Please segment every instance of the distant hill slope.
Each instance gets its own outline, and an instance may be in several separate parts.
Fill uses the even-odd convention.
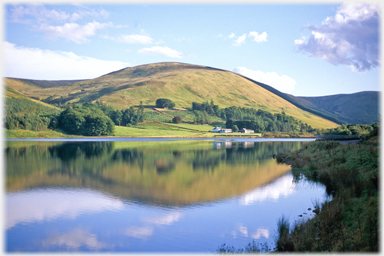
[[[301,105],[305,109],[310,109],[310,112],[319,113],[321,113],[320,116],[324,116],[328,119],[334,121],[339,124],[351,123],[355,123],[356,122],[352,119],[335,112],[322,108],[316,105],[311,102],[299,97],[288,94],[285,95],[290,98],[292,102],[297,102],[297,104]]]
[[[50,81],[52,80],[37,80],[25,79],[11,78],[14,80],[22,82],[20,84],[35,86],[39,87],[40,88],[51,88],[65,85],[76,82],[83,81],[85,80],[56,80]]]
[[[231,106],[250,107],[276,113],[284,112],[316,128],[324,128],[337,127],[336,123],[325,119],[302,109],[300,105],[288,101],[290,97],[266,85],[262,86],[256,82],[232,72],[203,66],[180,63],[155,63],[118,70],[94,79],[80,81],[56,87],[44,88],[37,82],[33,84],[24,82],[24,88],[19,84],[24,81],[11,79],[6,80],[7,84],[18,84],[21,92],[29,96],[51,104],[58,103],[64,104],[74,102],[85,102],[99,100],[106,102],[118,109],[124,109],[130,106],[137,105],[142,101],[144,105],[154,105],[157,98],[168,98],[175,102],[178,107],[191,108],[192,102],[203,102],[212,100],[222,108]],[[277,91],[279,94],[272,91]]]
[[[366,91],[350,94],[342,94],[326,96],[316,97],[295,97],[303,100],[301,104],[312,104],[319,108],[332,112],[344,119],[344,123],[361,124],[371,124],[374,122],[378,122],[379,116],[379,92],[375,91]],[[305,103],[305,101],[309,103]]]

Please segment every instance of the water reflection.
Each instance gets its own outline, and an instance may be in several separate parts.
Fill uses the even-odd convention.
[[[150,142],[121,142],[105,141],[103,142],[70,142],[44,145],[44,142],[36,142],[27,146],[21,142],[9,142],[6,149],[7,177],[7,191],[17,191],[29,188],[40,187],[60,186],[97,189],[122,198],[148,204],[163,205],[185,205],[218,200],[239,195],[245,192],[267,183],[286,173],[290,168],[286,165],[276,165],[271,156],[276,153],[290,149],[298,149],[303,142],[272,142],[268,143],[215,141],[172,141]]]
[[[262,202],[266,200],[270,200],[277,201],[281,197],[286,197],[293,193],[296,188],[296,184],[292,178],[291,174],[286,174],[270,183],[261,187],[259,187],[245,194],[240,198],[239,203],[242,205],[250,205],[258,202]]]
[[[36,189],[36,190],[8,193],[6,199],[7,218],[6,219],[6,228],[8,229],[20,223],[30,223],[47,221],[59,218],[68,218],[73,219],[82,214],[87,213],[92,213],[106,211],[115,211],[123,209],[123,204],[122,200],[108,196],[97,191],[81,189],[72,190],[66,189]]]
[[[62,248],[66,251],[78,251],[81,247],[85,247],[90,250],[97,251],[104,249],[110,249],[114,247],[103,242],[99,241],[97,236],[86,229],[77,228],[72,230],[67,233],[62,234],[60,233],[56,233],[50,234],[48,238],[42,241],[42,251],[48,250],[52,248]]]
[[[288,165],[277,164],[272,154],[299,149],[304,142],[268,142],[242,141],[188,140],[184,141],[80,142],[8,142],[5,150],[6,170],[6,237],[7,252],[69,251],[112,252],[211,252],[224,243],[238,247],[243,247],[252,241],[274,243],[277,219],[283,214],[294,220],[312,205],[313,200],[322,198],[325,188],[310,186],[304,180],[294,181]]]
[[[241,225],[243,224],[238,224],[238,225],[231,233],[231,234],[235,239],[239,236],[241,236],[247,238],[251,238],[257,240],[263,237],[267,239],[270,237],[270,233],[269,229],[265,228],[259,228],[255,231],[257,232],[249,232],[247,227],[243,226]]]

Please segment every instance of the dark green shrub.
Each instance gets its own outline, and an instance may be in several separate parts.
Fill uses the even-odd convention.
[[[175,103],[168,99],[164,98],[160,98],[156,100],[156,107],[161,108],[171,108],[175,107]]]
[[[177,124],[182,123],[182,121],[181,117],[177,116],[175,116],[172,120],[172,122]]]

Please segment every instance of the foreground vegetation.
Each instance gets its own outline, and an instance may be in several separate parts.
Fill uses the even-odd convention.
[[[279,222],[278,226],[279,232],[279,238],[277,242],[277,251],[314,252],[361,252],[365,251],[378,252],[379,240],[379,174],[378,147],[371,144],[369,139],[378,135],[378,127],[366,137],[368,142],[362,145],[343,145],[336,142],[314,142],[299,151],[277,155],[277,161],[292,164],[292,174],[299,180],[303,175],[312,180],[320,182],[326,185],[327,192],[334,198],[313,210],[318,214],[314,218],[306,222],[296,223],[291,230],[290,225],[283,217]]]

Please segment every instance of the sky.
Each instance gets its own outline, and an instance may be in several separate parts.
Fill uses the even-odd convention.
[[[381,6],[376,2],[355,2],[301,3],[282,3],[264,4],[250,1],[238,4],[234,2],[191,3],[185,4],[174,2],[135,3],[79,2],[75,4],[48,4],[5,2],[3,6],[3,77],[9,77],[42,80],[58,80],[91,79],[119,69],[158,62],[178,62],[208,66],[233,71],[269,85],[283,92],[299,96],[319,96],[380,90],[380,62],[379,49]]]

